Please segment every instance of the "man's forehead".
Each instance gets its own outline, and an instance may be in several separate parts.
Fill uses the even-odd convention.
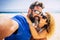
[[[42,10],[40,9],[43,9],[39,6],[35,6],[34,9]]]

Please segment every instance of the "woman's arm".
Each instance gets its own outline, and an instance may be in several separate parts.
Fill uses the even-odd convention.
[[[35,28],[32,24],[32,23],[29,19],[28,17],[27,20],[29,24],[30,30],[33,37],[35,39],[45,38],[46,36],[46,32],[47,34],[46,30],[40,33],[37,32]]]
[[[30,25],[30,30],[32,35],[34,39],[39,39],[44,38],[48,35],[47,34],[46,30],[45,30],[40,33],[38,33],[34,27]]]

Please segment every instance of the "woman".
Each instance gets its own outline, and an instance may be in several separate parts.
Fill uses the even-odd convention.
[[[45,19],[41,16],[40,18],[39,27],[36,28],[36,27],[32,25],[32,23],[29,19],[27,20],[29,24],[31,33],[32,35],[31,40],[47,40],[47,38],[51,36],[54,31],[54,24],[55,26],[54,20],[52,16],[52,15],[49,14],[51,13],[46,12],[46,18]]]

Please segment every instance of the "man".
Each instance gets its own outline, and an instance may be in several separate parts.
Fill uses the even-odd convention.
[[[31,5],[29,8],[28,13],[26,17],[20,16],[22,15],[17,15],[10,19],[2,18],[0,18],[1,19],[0,22],[0,40],[3,40],[1,39],[5,38],[5,40],[47,40],[48,29],[49,27],[48,26],[50,25],[50,21],[48,20],[49,16],[46,14],[44,15],[42,11],[42,10],[44,7],[43,8],[43,3],[37,2],[35,2],[32,4]]]

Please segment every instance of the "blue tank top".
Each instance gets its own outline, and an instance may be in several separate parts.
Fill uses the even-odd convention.
[[[27,21],[24,17],[20,15],[17,15],[12,18],[12,19],[16,21],[19,25],[19,27],[16,33],[14,33],[10,36],[4,39],[7,40],[30,40],[31,36],[31,35],[28,22]]]

